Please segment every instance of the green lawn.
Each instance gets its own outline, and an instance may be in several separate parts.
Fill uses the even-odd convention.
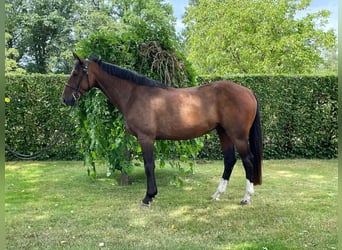
[[[157,169],[157,180],[159,194],[150,208],[140,207],[140,201],[145,193],[145,179],[143,167],[136,167],[131,178],[132,185],[122,187],[118,184],[120,177],[119,173],[107,179],[105,169],[98,166],[98,178],[94,180],[87,176],[85,167],[79,162],[6,162],[6,196],[5,200],[7,241],[7,249],[169,249],[269,249],[337,249],[337,160],[264,160],[263,175],[263,185],[255,187],[255,194],[250,205],[240,207],[239,203],[244,194],[245,186],[244,172],[240,161],[234,170],[226,194],[222,195],[220,201],[212,202],[209,198],[216,189],[223,169],[221,161],[196,165],[194,175],[185,179],[183,187],[169,186],[169,179],[178,172],[171,168]]]

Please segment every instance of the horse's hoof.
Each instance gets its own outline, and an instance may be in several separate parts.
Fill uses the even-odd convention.
[[[242,206],[247,205],[250,203],[248,200],[241,200],[240,205],[244,205]]]
[[[151,202],[150,204],[150,202],[146,203],[143,201],[141,201],[141,207],[150,207]]]
[[[219,201],[221,199],[218,197],[213,197],[212,195],[211,200],[212,201]]]

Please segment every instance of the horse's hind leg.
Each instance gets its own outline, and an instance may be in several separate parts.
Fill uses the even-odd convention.
[[[252,176],[253,166],[250,158],[254,156],[250,153],[249,152],[248,156],[243,159],[243,164],[245,169],[246,175],[246,192],[243,198],[240,203],[242,205],[246,205],[250,203],[251,196],[254,194],[254,183],[253,185],[251,174]]]
[[[220,195],[224,193],[226,191],[227,185],[231,175],[234,166],[236,162],[236,158],[235,153],[234,146],[231,142],[231,141],[225,132],[222,128],[218,128],[217,131],[220,139],[221,145],[222,150],[224,154],[224,171],[220,182],[218,186],[217,191],[210,197],[214,200],[219,200]]]

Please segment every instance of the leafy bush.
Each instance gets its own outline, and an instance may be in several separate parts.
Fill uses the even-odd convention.
[[[91,57],[95,55],[105,61],[113,63],[136,71],[149,77],[162,82],[170,86],[187,86],[195,84],[193,71],[183,55],[170,45],[175,42],[165,38],[161,41],[154,41],[153,37],[145,36],[141,36],[141,39],[137,39],[137,34],[127,31],[118,32],[108,31],[99,31],[80,41],[77,45],[77,53],[85,57]],[[87,94],[87,98],[82,98],[79,103],[78,115],[80,118],[79,123],[80,140],[82,144],[82,152],[87,164],[92,166],[92,175],[96,176],[96,170],[95,163],[100,162],[111,170],[119,170],[127,174],[131,169],[132,163],[131,159],[140,157],[141,151],[136,139],[132,136],[125,134],[125,126],[123,116],[108,102],[106,97],[99,90],[95,90]],[[177,156],[185,162],[188,158],[184,155],[197,155],[200,149],[201,141],[200,139],[177,142],[171,141],[159,141],[155,143],[155,157],[161,160],[161,166],[165,165],[165,158],[169,159]],[[192,172],[193,162],[189,161],[189,170],[183,170],[178,161],[171,161],[171,165],[178,168],[183,174]],[[144,31],[139,28],[139,32]],[[149,38],[153,40],[144,40]]]

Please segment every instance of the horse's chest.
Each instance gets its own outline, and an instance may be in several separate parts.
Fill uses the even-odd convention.
[[[129,122],[128,124],[126,120],[125,123],[126,132],[132,135],[136,136],[137,135],[136,132],[133,127],[129,125]]]
[[[137,136],[141,134],[151,134],[151,130],[153,130],[152,122],[150,118],[149,119],[148,114],[144,115],[138,115],[131,117],[127,118],[125,121],[126,132],[132,135]]]

